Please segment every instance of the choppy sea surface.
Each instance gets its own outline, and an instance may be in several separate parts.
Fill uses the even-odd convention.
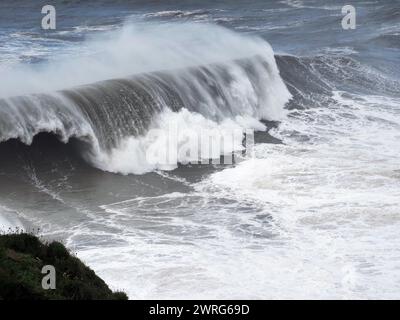
[[[342,1],[111,1],[53,1],[57,12],[57,30],[41,30],[41,5],[32,1],[8,0],[0,2],[0,228],[39,229],[44,237],[61,240],[113,288],[125,290],[131,299],[304,299],[399,299],[400,286],[400,3],[396,1],[354,1],[357,17],[356,30],[342,30]],[[181,129],[173,138],[181,145],[190,138],[187,130],[215,132],[246,129],[257,130],[252,154],[243,155],[234,165],[190,164],[186,154],[178,155],[179,165],[166,166],[159,162],[148,163],[146,149],[168,152],[169,145],[165,139],[171,124]],[[241,150],[241,145],[230,144],[220,152],[224,154]]]

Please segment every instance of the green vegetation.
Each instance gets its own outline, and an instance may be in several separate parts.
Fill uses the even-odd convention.
[[[23,233],[17,233],[0,235],[0,300],[15,300],[19,299],[32,300],[46,300],[50,299],[71,300],[127,300],[126,294],[122,292],[112,292],[103,280],[98,277],[91,269],[86,266],[76,257],[70,254],[63,244],[57,242],[53,242],[48,244],[41,241],[35,236],[31,234]],[[45,275],[41,273],[43,265],[53,265],[56,271],[56,289],[43,290],[42,286],[42,280]]]

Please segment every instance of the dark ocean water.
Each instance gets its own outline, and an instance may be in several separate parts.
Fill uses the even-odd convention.
[[[356,30],[342,30],[342,1],[53,1],[57,14],[57,30],[41,30],[41,1],[15,1],[0,2],[0,222],[4,227],[40,228],[44,236],[62,240],[114,288],[126,290],[131,298],[399,298],[400,280],[400,207],[400,5],[400,1],[353,1],[357,16]],[[177,166],[149,163],[145,156],[146,149],[169,150],[164,138],[171,123],[183,130],[175,137],[182,145],[190,136],[184,131],[253,129],[257,131],[253,157],[245,157],[233,165],[190,165],[186,156],[182,155]],[[221,153],[241,149],[233,144]],[[148,132],[158,130],[155,137]]]

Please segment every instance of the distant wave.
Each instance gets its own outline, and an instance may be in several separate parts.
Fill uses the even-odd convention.
[[[337,53],[336,52],[330,53],[325,53],[301,57],[290,55],[280,55],[275,57],[280,71],[281,76],[293,96],[292,103],[296,103],[297,108],[309,107],[318,105],[322,106],[327,103],[326,99],[332,96],[332,90],[344,90],[352,89],[352,91],[362,94],[369,94],[373,92],[395,97],[399,97],[399,85],[398,81],[382,71],[358,61],[349,54],[341,52]]]
[[[168,11],[162,11],[150,13],[145,14],[145,17],[148,18],[169,17],[180,18],[189,17],[204,16],[209,14],[209,10],[198,10],[190,11],[174,10],[170,10]]]
[[[394,33],[382,34],[370,40],[370,44],[377,45],[388,48],[393,48],[400,49],[400,32],[398,33]]]

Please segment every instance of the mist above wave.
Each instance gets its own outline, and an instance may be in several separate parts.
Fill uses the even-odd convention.
[[[61,59],[33,65],[25,64],[18,64],[11,67],[6,65],[0,65],[0,71],[3,79],[7,79],[0,88],[0,97],[6,97],[32,93],[47,92],[114,78],[118,78],[141,73],[163,70],[175,69],[221,62],[247,57],[258,54],[273,54],[267,42],[255,37],[245,37],[221,27],[213,25],[188,23],[172,23],[170,24],[151,24],[142,25],[126,24],[121,29],[104,33],[87,39],[82,45],[82,56],[63,57]]]

